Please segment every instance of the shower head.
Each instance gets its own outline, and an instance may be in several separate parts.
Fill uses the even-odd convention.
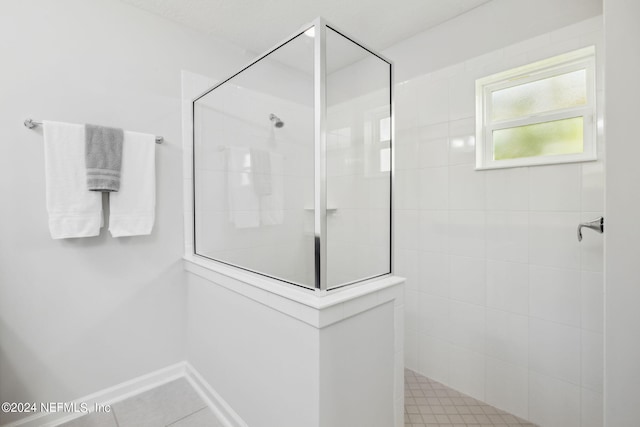
[[[271,113],[269,117],[269,119],[273,122],[275,127],[277,128],[281,128],[284,126],[284,122],[277,116],[275,114]]]

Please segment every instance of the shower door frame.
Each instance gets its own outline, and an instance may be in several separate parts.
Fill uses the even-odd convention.
[[[366,283],[379,278],[394,276],[394,223],[393,219],[395,168],[394,74],[393,62],[342,31],[322,18],[318,17],[284,40],[262,54],[238,71],[227,77],[191,100],[192,136],[192,157],[191,161],[192,175],[192,230],[193,236],[192,255],[237,268],[272,279],[291,284],[307,289],[322,293],[352,285]],[[196,185],[195,108],[196,102],[288,43],[314,28],[314,192],[314,283],[313,287],[291,281],[235,264],[213,258],[197,253],[196,211]],[[345,283],[329,288],[327,282],[327,173],[326,169],[327,159],[327,106],[326,33],[327,27],[338,34],[387,64],[389,68],[389,101],[390,127],[389,212],[389,268],[387,272]]]

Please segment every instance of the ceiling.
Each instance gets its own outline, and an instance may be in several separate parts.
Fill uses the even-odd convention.
[[[256,54],[262,53],[288,37],[315,18],[321,16],[341,30],[375,50],[382,50],[406,38],[435,26],[489,1],[485,0],[270,0],[121,0],[126,3],[172,20],[192,28],[223,39]]]

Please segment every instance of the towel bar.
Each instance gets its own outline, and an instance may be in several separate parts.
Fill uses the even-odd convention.
[[[37,126],[42,125],[42,122],[38,122],[33,120],[29,118],[24,121],[24,126],[30,129],[32,129]],[[163,137],[161,136],[156,136],[154,141],[158,144],[162,144],[163,142]]]

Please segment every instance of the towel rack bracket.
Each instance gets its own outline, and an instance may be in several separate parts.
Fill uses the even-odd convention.
[[[26,128],[31,129],[43,124],[40,122],[34,121],[34,120],[30,118],[26,118],[23,123]],[[162,136],[156,136],[155,139],[156,144],[162,144],[164,140]]]
[[[40,123],[35,122],[30,118],[26,118],[28,119],[24,120],[24,126],[30,129],[31,129],[37,126]]]

